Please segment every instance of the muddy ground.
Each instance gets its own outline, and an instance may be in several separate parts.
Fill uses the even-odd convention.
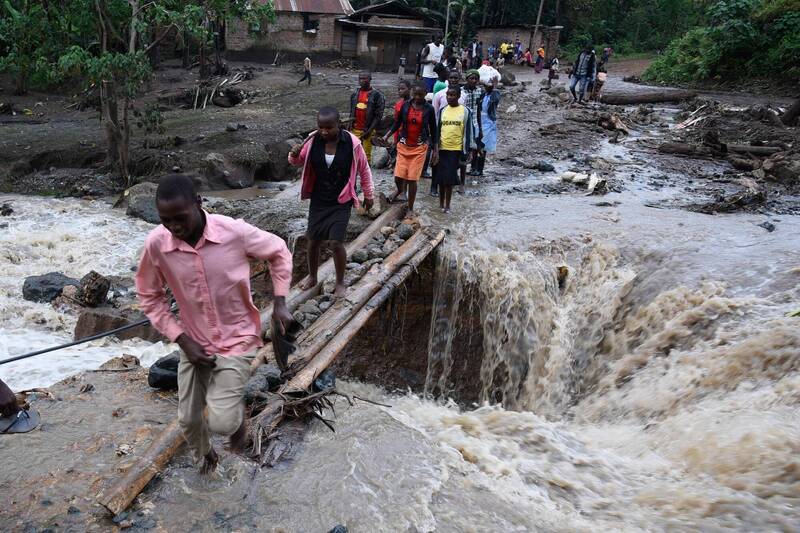
[[[604,198],[604,192],[631,191],[652,209],[669,207],[709,213],[742,209],[763,215],[765,233],[780,226],[780,214],[800,212],[800,178],[797,173],[798,129],[779,125],[774,119],[790,101],[779,97],[716,93],[689,102],[626,107],[569,105],[561,92],[540,92],[542,76],[521,68],[513,70],[521,84],[503,89],[499,152],[488,164],[486,176],[468,190],[469,197],[488,195],[584,195],[586,186],[559,179],[565,171],[597,176],[606,186],[596,188],[596,206],[609,208],[610,218],[618,200]],[[168,66],[158,72],[144,103],[160,102],[165,119],[163,134],[147,136],[137,129],[133,143],[134,171],[141,180],[154,180],[161,173],[176,169],[203,175],[204,193],[215,210],[247,219],[295,243],[304,230],[305,207],[296,197],[296,173],[283,163],[289,144],[314,128],[314,110],[325,104],[345,109],[358,72],[317,68],[313,86],[296,86],[299,75],[292,69],[234,63],[234,70],[253,72],[253,77],[237,86],[252,96],[233,108],[182,109],[173,96],[196,85],[195,73]],[[0,510],[0,521],[14,530],[105,530],[116,526],[93,502],[104,477],[125,467],[128,452],[138,453],[175,411],[174,398],[153,393],[144,383],[144,371],[84,373],[52,387],[53,398],[42,397],[34,402],[46,422],[41,430],[24,439],[1,440],[0,451],[10,461],[0,483],[3,493],[13,495]],[[105,168],[102,131],[96,110],[68,108],[78,100],[71,96],[36,94],[24,98],[10,97],[7,84],[0,100],[12,103],[19,115],[0,115],[0,189],[6,192],[93,197],[110,203],[122,188]],[[341,374],[401,390],[423,390],[427,373],[438,371],[428,367],[428,330],[431,317],[433,264],[425,264],[413,282],[369,323],[364,335],[352,343],[336,367]],[[461,356],[451,382],[442,386],[466,405],[478,398],[477,379],[481,362],[481,337],[466,336],[457,351]],[[218,178],[210,178],[203,161],[212,151],[255,180],[255,187],[226,191]],[[779,147],[782,158],[747,157],[752,168],[743,170],[717,148],[725,143]],[[135,529],[158,527],[162,519],[149,503],[163,496],[160,488],[152,486],[127,518]],[[607,91],[635,93],[651,89],[621,81],[637,67],[623,64],[615,72],[613,62]],[[687,157],[658,151],[669,140],[710,149],[700,157]],[[395,75],[377,73],[375,83],[393,102]],[[446,224],[426,200],[421,200],[424,222]],[[377,168],[375,178],[380,191],[391,190],[391,172]],[[369,220],[355,216],[350,231],[356,234]],[[183,455],[174,462],[174,469],[190,468],[189,456]],[[681,122],[702,117],[701,122],[676,130]],[[31,471],[29,457],[42,457],[42,463]],[[156,140],[160,148],[143,148],[145,139]],[[296,261],[297,277],[303,273],[302,259]],[[469,330],[480,331],[478,316]],[[612,117],[618,117],[615,128],[607,129]],[[227,124],[237,124],[236,131],[227,131]],[[94,390],[80,392],[90,382]]]

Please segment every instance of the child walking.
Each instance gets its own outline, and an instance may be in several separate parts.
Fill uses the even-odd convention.
[[[464,165],[475,134],[471,112],[468,108],[460,104],[461,89],[457,84],[447,88],[447,107],[443,108],[439,116],[439,156],[435,171],[439,190],[440,207],[444,213],[450,213],[450,209],[453,187],[460,183],[459,173]]]
[[[387,141],[395,132],[400,131],[399,139],[397,143],[397,157],[394,174],[397,191],[389,201],[398,202],[403,191],[407,193],[407,215],[413,216],[418,182],[421,177],[429,145],[431,149],[431,162],[434,166],[438,162],[437,137],[437,127],[434,109],[426,100],[427,88],[423,82],[416,82],[412,89],[412,98],[401,106],[400,112],[389,131],[385,135],[383,139]]]
[[[288,156],[289,164],[302,167],[301,200],[310,199],[310,204],[306,236],[308,240],[308,280],[300,284],[302,291],[316,286],[321,246],[326,240],[332,249],[336,276],[334,295],[337,299],[345,297],[346,289],[344,279],[347,255],[344,243],[352,206],[358,208],[360,204],[356,191],[356,179],[359,175],[364,196],[364,207],[368,210],[373,206],[373,180],[365,151],[357,136],[340,128],[340,113],[333,107],[322,107],[317,114],[317,129],[304,143],[293,146]]]
[[[411,99],[411,82],[404,79],[398,80],[398,99],[394,106],[393,120],[397,120],[403,105]],[[390,166],[394,166],[397,156],[396,145],[399,139],[399,131],[394,133],[394,142],[395,146],[388,146],[388,150],[390,155]],[[403,191],[398,190],[396,195],[398,199],[403,201],[407,200],[403,196]]]
[[[484,95],[482,99],[480,120],[481,134],[477,173],[480,177],[483,175],[487,154],[495,154],[497,146],[497,110],[500,100],[500,94],[492,82],[484,85]]]

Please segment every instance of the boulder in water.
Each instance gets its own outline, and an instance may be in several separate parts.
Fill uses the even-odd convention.
[[[24,300],[26,300],[43,303],[48,303],[60,296],[65,286],[69,285],[80,286],[80,281],[57,272],[53,272],[39,276],[31,276],[25,279],[22,290]]]
[[[155,197],[157,185],[149,182],[145,182],[132,186],[127,192],[127,199],[128,203],[127,207],[126,214],[153,224],[160,224],[160,218],[157,211],[155,203]]]
[[[177,390],[178,386],[177,374],[181,351],[177,350],[159,359],[150,366],[148,373],[148,382],[149,386],[160,390]]]
[[[79,300],[84,304],[90,307],[96,307],[106,302],[111,285],[110,280],[95,271],[91,271],[83,277],[80,282],[80,287],[78,295]]]
[[[107,307],[86,308],[81,312],[74,330],[74,339],[78,340],[140,321],[146,318],[140,312],[129,309],[119,309]],[[138,337],[151,342],[157,342],[165,339],[151,325],[143,325],[116,334],[117,338],[124,340]]]

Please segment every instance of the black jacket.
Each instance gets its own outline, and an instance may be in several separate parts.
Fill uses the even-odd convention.
[[[385,97],[379,90],[372,88],[369,95],[367,103],[367,110],[366,127],[365,132],[377,128],[382,120],[385,106]],[[360,88],[351,95],[350,117],[354,126],[355,123],[356,107],[358,100]]]
[[[592,51],[590,57],[587,67],[587,76],[590,78],[594,78],[595,74],[596,60],[596,55],[594,51]],[[573,65],[572,75],[576,77],[581,55],[585,52],[582,50],[578,55]]]
[[[430,140],[431,146],[436,146],[438,141],[437,128],[437,123],[433,106],[426,102],[423,108],[423,116],[422,120],[423,124],[420,135],[420,143],[423,144]],[[402,106],[402,107],[388,134],[389,136],[400,129],[400,139],[404,140],[406,136],[405,126],[409,110],[412,104],[411,99]]]

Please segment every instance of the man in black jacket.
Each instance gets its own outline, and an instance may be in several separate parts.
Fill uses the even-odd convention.
[[[570,91],[573,97],[573,101],[576,101],[582,104],[587,84],[595,79],[596,71],[596,56],[591,44],[587,44],[579,54],[573,66],[572,72],[569,77],[572,79],[570,86]],[[580,96],[576,95],[575,88],[580,82]]]
[[[385,106],[385,96],[379,91],[371,87],[372,75],[368,72],[361,72],[359,76],[359,88],[351,94],[350,114],[350,131],[360,139],[368,160],[371,164],[372,147],[371,138],[382,119]]]

